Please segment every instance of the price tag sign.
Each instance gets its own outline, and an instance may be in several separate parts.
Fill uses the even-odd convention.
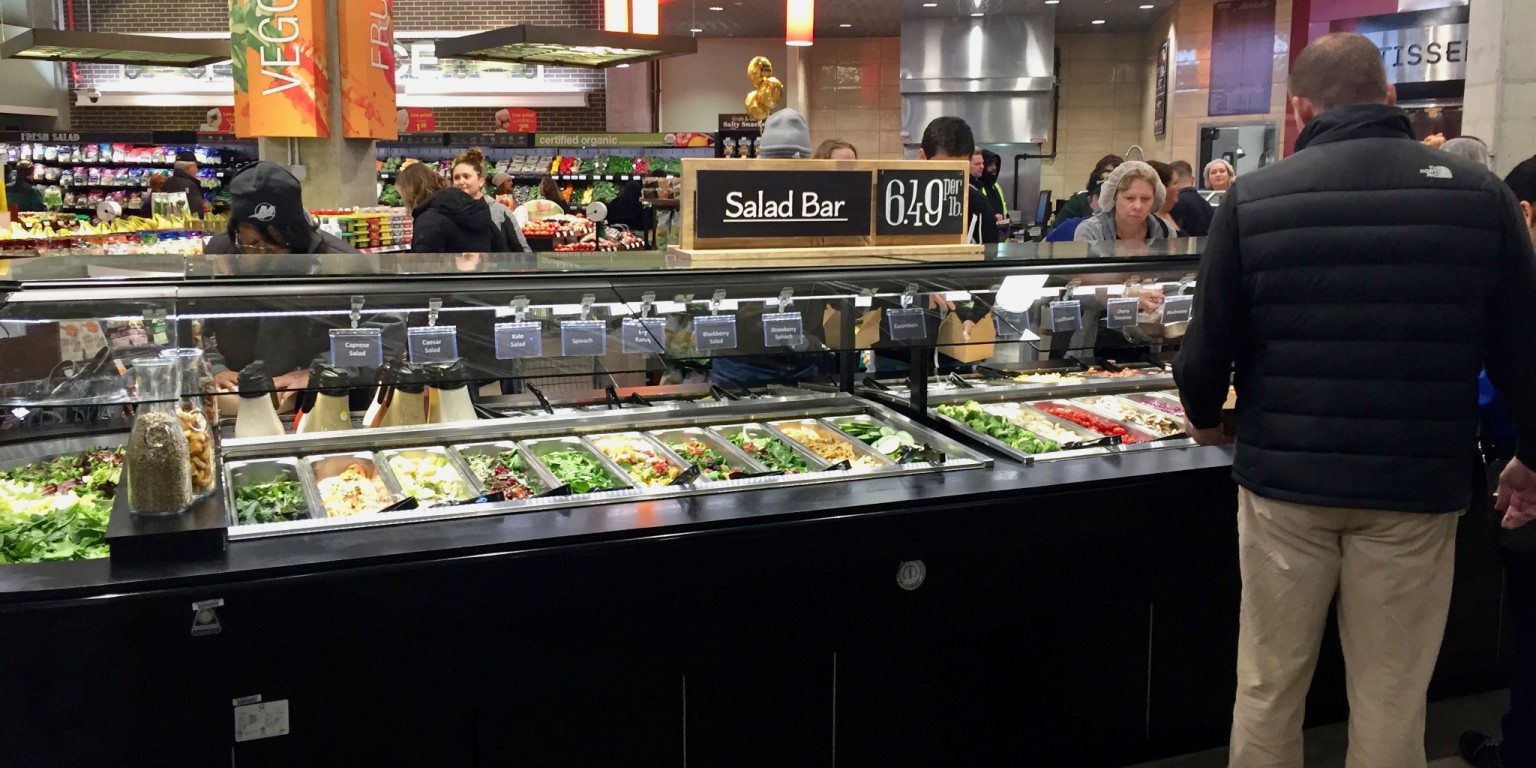
[[[621,351],[626,354],[663,354],[666,328],[666,320],[662,318],[624,318],[621,324]]]
[[[969,188],[964,172],[913,170],[880,170],[877,175],[876,216],[876,232],[877,236],[896,235],[952,235],[958,237],[966,234],[965,207]]]
[[[889,309],[885,311],[885,315],[890,338],[896,341],[922,341],[926,339],[927,333],[926,312],[920,308],[905,308],[903,309]]]
[[[1163,307],[1163,324],[1166,325],[1178,322],[1187,322],[1192,318],[1193,296],[1189,295],[1177,295],[1166,297]]]
[[[1081,310],[1080,302],[1076,300],[1069,300],[1049,303],[1050,325],[1053,332],[1070,332],[1078,330],[1082,327]]]
[[[498,359],[508,359],[538,357],[542,356],[542,325],[536,322],[507,322],[494,324],[494,330],[496,355]]]
[[[801,314],[797,312],[769,313],[762,316],[764,340],[764,346],[768,347],[787,346],[799,346],[803,341],[803,319]]]
[[[377,368],[383,365],[383,346],[381,329],[376,328],[334,329],[330,331],[331,355],[331,364],[345,368]]]
[[[1106,324],[1107,328],[1124,328],[1136,325],[1140,302],[1137,298],[1119,298],[1107,300]]]
[[[428,326],[408,329],[408,346],[410,361],[416,364],[450,362],[458,358],[456,326]]]
[[[580,356],[597,357],[606,355],[607,337],[607,330],[605,321],[588,320],[584,321],[577,320],[561,322],[562,354],[566,356]]]
[[[737,318],[731,315],[716,315],[714,316],[701,316],[694,319],[693,324],[695,347],[700,351],[720,351],[736,349],[738,345]]]

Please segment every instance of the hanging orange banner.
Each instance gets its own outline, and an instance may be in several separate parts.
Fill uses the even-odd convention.
[[[230,21],[233,77],[235,86],[235,131],[239,137],[284,137],[317,138],[330,136],[330,86],[327,66],[323,0],[230,0]]]
[[[343,136],[350,138],[397,139],[395,73],[393,0],[338,0],[339,45],[341,62]]]

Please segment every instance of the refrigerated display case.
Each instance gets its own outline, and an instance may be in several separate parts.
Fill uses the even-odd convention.
[[[810,764],[831,744],[850,762],[1010,764],[1020,743],[1088,742],[1073,764],[1118,765],[1209,745],[1227,725],[1237,589],[1229,449],[1193,447],[1156,414],[1178,420],[1167,367],[1187,316],[1160,317],[1152,300],[1125,325],[1106,320],[1119,301],[1193,292],[1199,241],[1177,241],[1154,253],[1108,254],[1073,246],[1001,246],[972,257],[888,255],[832,265],[807,257],[693,259],[669,253],[324,256],[301,264],[224,257],[136,256],[131,277],[90,278],[106,256],[57,254],[11,262],[0,291],[0,556],[42,535],[27,559],[75,561],[0,564],[0,652],[14,666],[0,703],[8,752],[26,764],[294,764],[328,758],[341,762],[672,764],[684,756],[725,764]],[[360,334],[377,357],[350,372],[349,430],[266,437],[222,440],[217,492],[180,522],[145,524],[113,498],[113,446],[122,445],[135,396],[123,376],[137,358],[163,347],[212,346],[230,371],[265,355],[280,399],[304,407],[315,393],[297,374]],[[374,427],[394,407],[429,421],[434,399],[462,384],[475,394],[475,420]],[[1494,662],[1450,633],[1446,686],[1465,685]],[[1057,450],[1032,452],[954,414],[971,404]],[[285,736],[263,739],[247,708],[281,701],[295,719]],[[924,315],[922,337],[893,339],[888,314],[906,308]],[[1497,610],[1466,589],[1461,608],[1497,622]]]

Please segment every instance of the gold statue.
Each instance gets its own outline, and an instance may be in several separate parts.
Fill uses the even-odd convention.
[[[765,120],[781,103],[783,99],[784,87],[782,82],[774,76],[772,63],[766,57],[756,56],[748,64],[748,77],[755,89],[745,98],[745,105],[748,113],[756,120]]]

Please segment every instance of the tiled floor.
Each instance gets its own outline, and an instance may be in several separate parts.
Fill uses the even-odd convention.
[[[1431,768],[1466,768],[1467,764],[1458,757],[1458,738],[1463,731],[1471,729],[1496,732],[1499,720],[1507,706],[1507,691],[1492,693],[1438,702],[1430,705],[1426,736],[1426,744]],[[1342,723],[1310,729],[1305,734],[1306,768],[1343,768],[1347,736],[1346,726]],[[1144,764],[1129,768],[1226,768],[1227,750],[1223,748]]]

